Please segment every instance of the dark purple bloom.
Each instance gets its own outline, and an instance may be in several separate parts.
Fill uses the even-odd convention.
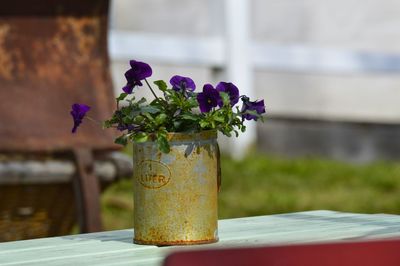
[[[130,94],[132,93],[134,87],[137,86],[141,86],[143,85],[141,81],[148,77],[152,76],[152,71],[151,67],[147,64],[142,62],[131,60],[130,63],[131,68],[127,72],[126,70],[125,76],[127,80],[127,85],[122,88],[125,93]]]
[[[228,94],[230,98],[230,102],[231,106],[234,106],[239,100],[239,90],[233,83],[221,82],[216,86],[216,90],[220,92],[224,92]],[[222,100],[217,104],[221,107],[223,106],[223,104]]]
[[[203,92],[199,93],[197,96],[197,100],[199,104],[200,110],[203,114],[205,112],[209,112],[212,108],[217,106],[219,101],[220,101],[220,97],[219,93],[216,89],[215,90],[211,84],[205,84],[203,87]]]
[[[189,91],[193,92],[195,90],[196,86],[194,82],[191,78],[187,77],[179,76],[180,75],[175,75],[170,79],[170,83],[173,87],[174,90],[177,91],[185,92],[186,90]]]
[[[134,125],[130,125],[122,123],[119,123],[117,126],[117,130],[121,131],[128,130],[128,131],[132,131],[138,128],[138,126]]]
[[[248,97],[243,97],[242,99],[243,103],[242,112],[250,111],[254,111],[258,114],[260,115],[264,113],[265,113],[265,111],[264,100],[257,101],[251,102]],[[257,121],[258,117],[255,115],[249,114],[247,113],[242,115],[242,118],[248,120],[253,120]]]
[[[86,114],[90,109],[90,107],[84,104],[80,104],[76,103],[72,105],[72,111],[69,113],[72,115],[74,123],[74,125],[72,129],[72,133],[75,133],[78,127],[82,122],[83,119]]]

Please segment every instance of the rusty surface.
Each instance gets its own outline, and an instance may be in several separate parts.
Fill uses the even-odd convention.
[[[0,10],[0,151],[57,151],[70,150],[74,147],[84,147],[98,150],[113,149],[113,133],[109,130],[101,130],[101,125],[85,122],[75,135],[71,135],[72,120],[69,113],[71,104],[77,102],[93,106],[89,116],[102,121],[111,115],[114,106],[112,85],[109,70],[109,61],[107,53],[107,38],[108,0],[68,0],[64,1],[42,0],[14,0],[2,3]]]
[[[218,212],[217,214],[218,162],[219,158],[218,153],[217,135],[214,130],[197,134],[187,134],[177,133],[169,135],[171,150],[168,154],[160,153],[153,141],[134,145],[134,243],[160,245],[185,245],[218,242],[217,230]]]
[[[170,241],[155,240],[153,241],[143,241],[135,239],[134,238],[134,242],[135,244],[148,245],[164,246],[179,245],[190,245],[209,244],[218,242],[218,238],[216,237],[211,238],[213,239],[199,240],[192,241],[190,240]]]
[[[180,133],[176,132],[168,133],[167,137],[170,142],[178,141],[185,142],[191,142],[199,140],[203,140],[216,139],[217,137],[217,132],[213,130],[206,130],[208,131],[204,131],[197,133]]]

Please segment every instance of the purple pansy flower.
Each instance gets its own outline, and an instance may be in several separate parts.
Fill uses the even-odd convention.
[[[205,84],[203,87],[203,92],[199,93],[197,96],[197,100],[199,104],[200,110],[203,114],[205,112],[209,112],[212,108],[217,106],[219,101],[220,101],[220,97],[219,93],[216,89],[215,90],[211,84]]]
[[[139,127],[136,125],[130,125],[122,123],[119,123],[117,126],[117,130],[122,131],[126,130],[131,131],[133,131]]]
[[[257,114],[261,114],[265,113],[265,111],[264,100],[257,101],[251,102],[248,97],[242,97],[243,105],[241,112],[244,112],[248,110],[257,112]],[[254,115],[250,114],[244,114],[243,113],[242,118],[248,120],[253,120],[257,121],[258,119],[258,117]]]
[[[175,75],[170,79],[170,83],[175,91],[180,91],[182,92],[189,91],[193,92],[195,90],[196,86],[194,82],[191,78],[187,77],[179,76],[180,75]]]
[[[134,87],[137,86],[141,86],[143,85],[141,81],[148,77],[152,76],[152,71],[151,67],[147,64],[146,63],[133,60],[130,60],[130,64],[131,68],[127,72],[126,70],[125,76],[127,80],[127,85],[122,88],[125,93],[130,94],[132,93]]]
[[[72,129],[72,133],[75,133],[78,127],[82,122],[83,119],[86,114],[90,109],[90,107],[84,104],[80,104],[76,103],[72,105],[72,111],[69,113],[72,115],[74,123],[74,125]]]
[[[228,94],[230,98],[230,102],[231,106],[234,106],[239,100],[239,90],[233,83],[221,82],[216,86],[216,90],[220,92],[224,92]],[[221,107],[223,106],[223,104],[222,100],[217,104]]]

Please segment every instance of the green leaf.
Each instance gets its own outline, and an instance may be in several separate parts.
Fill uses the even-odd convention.
[[[228,137],[231,137],[233,135],[228,131],[225,131],[222,133]]]
[[[133,118],[133,123],[137,124],[141,124],[143,122],[144,118],[143,116],[138,115]]]
[[[170,96],[169,94],[169,99],[171,102],[172,103],[177,106],[182,107],[182,106],[184,102],[181,100],[181,96],[177,93],[175,91],[171,91]]]
[[[162,135],[158,135],[157,139],[157,143],[159,150],[163,152],[164,153],[169,153],[170,151],[170,146],[166,137],[167,136]]]
[[[201,128],[206,128],[209,124],[209,122],[205,121],[200,121],[199,124]]]
[[[174,121],[173,124],[175,128],[175,129],[179,129],[181,126],[183,122],[184,121],[177,120],[179,121]]]
[[[152,114],[154,114],[160,112],[160,109],[154,106],[148,105],[149,106],[144,106],[140,108],[141,112],[146,112]]]
[[[102,126],[104,128],[108,128],[112,127],[113,123],[109,120],[105,120],[107,121],[103,121]]]
[[[165,81],[161,80],[156,80],[158,81],[154,81],[154,83],[159,89],[161,91],[165,92],[167,89],[167,83],[166,85]]]
[[[210,123],[211,123],[211,127],[213,130],[216,126],[215,121],[212,120]]]
[[[133,96],[130,98],[126,99],[126,101],[131,105],[135,103],[133,102],[137,99]]]
[[[224,106],[230,105],[230,98],[228,93],[224,92],[219,92],[220,95],[223,102]]]
[[[148,134],[144,132],[140,132],[133,135],[133,141],[137,143],[141,143],[147,141],[148,139]]]
[[[130,117],[126,116],[127,117],[123,117],[122,121],[126,124],[131,124],[132,123],[132,119]]]
[[[124,100],[128,94],[126,93],[122,93],[116,98],[117,102]]]
[[[154,99],[150,104],[150,106],[157,108],[161,111],[161,110],[165,109],[165,106],[168,105],[168,102],[165,100],[161,98],[156,98],[158,99]]]
[[[154,118],[148,113],[146,112],[141,115],[145,116],[149,121],[150,119],[150,122],[154,123],[155,122]]]
[[[213,115],[213,119],[218,122],[222,122],[221,123],[225,122],[225,118],[223,112],[217,112]]]
[[[114,143],[125,146],[126,145],[127,145],[128,140],[126,136],[127,135],[124,135],[117,137],[114,142]]]
[[[166,121],[167,117],[168,116],[164,113],[162,113],[158,115],[155,119],[155,121],[156,125],[160,125],[164,123]]]
[[[190,108],[198,107],[199,105],[197,99],[197,97],[191,97],[193,98],[189,98],[186,102],[187,106],[190,110]]]
[[[194,115],[186,114],[184,114],[179,117],[185,120],[189,120],[196,121],[198,120],[198,117]]]
[[[147,100],[143,97],[135,104],[139,105],[145,103]]]
[[[138,107],[131,105],[133,106],[129,105],[131,106],[127,106],[120,109],[120,113],[118,117],[120,118],[124,116],[128,116],[132,118],[133,117],[139,113]]]

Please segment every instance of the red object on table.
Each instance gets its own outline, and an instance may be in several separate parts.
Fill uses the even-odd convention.
[[[400,266],[400,239],[394,240],[387,240],[355,242],[347,242],[325,243],[276,246],[255,247],[251,248],[236,248],[207,250],[187,251],[172,253],[164,260],[164,266],[184,266],[188,265],[193,266],[201,265],[214,266],[224,266],[222,265],[237,266],[241,265],[250,266],[254,265],[277,266],[380,266]]]

